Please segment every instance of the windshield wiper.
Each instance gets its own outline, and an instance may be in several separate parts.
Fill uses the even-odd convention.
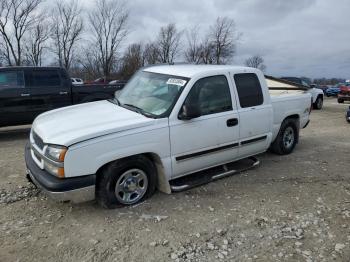
[[[148,117],[155,118],[155,115],[151,113],[147,112],[141,108],[131,104],[121,104],[121,106],[125,106],[130,108],[135,110],[132,110],[136,112],[137,112],[143,115]]]
[[[119,106],[121,105],[120,101],[116,98],[112,98],[114,99],[108,99],[108,101],[115,104]]]

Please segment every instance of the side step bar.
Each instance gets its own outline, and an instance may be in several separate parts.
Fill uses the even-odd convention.
[[[172,192],[179,192],[187,190],[194,187],[209,183],[213,181],[239,173],[255,167],[259,165],[260,161],[255,157],[251,157],[234,162],[227,163],[227,164],[211,168],[201,171],[197,172],[169,181]]]

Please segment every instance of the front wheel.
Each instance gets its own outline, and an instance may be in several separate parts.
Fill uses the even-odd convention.
[[[344,103],[344,100],[343,99],[339,99],[338,97],[338,103]]]
[[[132,205],[142,201],[152,195],[155,191],[157,175],[156,174],[156,170],[153,163],[146,156],[135,156],[132,157],[116,161],[110,164],[105,168],[102,171],[97,179],[96,197],[99,204],[106,208],[113,208]]]
[[[299,129],[297,125],[298,121],[291,119],[287,119],[282,122],[280,130],[275,140],[272,144],[270,150],[271,148],[271,151],[277,154],[282,155],[290,154],[294,149],[298,141],[299,135]]]

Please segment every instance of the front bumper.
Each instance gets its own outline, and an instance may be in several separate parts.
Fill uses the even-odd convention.
[[[25,150],[25,159],[27,170],[27,178],[36,186],[40,189],[47,195],[53,199],[60,202],[65,201],[70,201],[74,203],[78,203],[90,201],[95,199],[95,191],[96,175],[90,175],[81,177],[67,178],[62,179],[54,176],[50,174],[46,171],[39,168],[36,164],[32,158],[31,153],[30,143],[27,143]]]
[[[338,99],[340,99],[344,101],[350,101],[350,95],[338,94]]]

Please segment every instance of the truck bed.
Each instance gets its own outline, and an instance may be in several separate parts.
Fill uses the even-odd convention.
[[[303,86],[295,85],[294,85],[285,81],[281,79],[274,78],[269,76],[265,76],[272,102],[291,100],[299,98],[307,93],[307,88],[306,90]]]
[[[300,109],[300,128],[303,128],[307,123],[309,118],[307,108],[305,108],[305,105],[311,105],[311,95],[307,91],[307,89],[296,85],[291,85],[290,83],[286,83],[282,80],[277,79],[265,78],[268,86],[272,104],[274,117],[273,128],[273,139],[277,136],[280,126],[280,124],[283,120],[288,112],[292,111],[296,108]]]

